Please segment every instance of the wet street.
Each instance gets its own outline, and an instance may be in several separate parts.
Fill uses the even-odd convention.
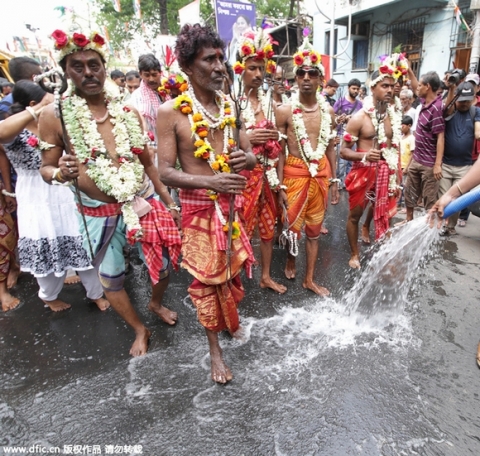
[[[213,384],[210,377],[207,341],[186,291],[190,278],[184,270],[173,274],[164,304],[179,313],[178,325],[169,328],[145,309],[149,299],[148,273],[136,256],[132,259],[133,271],[128,276],[127,289],[138,312],[153,334],[148,355],[133,360],[128,353],[134,334],[111,309],[103,314],[86,299],[81,285],[65,286],[60,297],[73,305],[71,310],[54,314],[38,299],[36,282],[29,276],[22,276],[14,292],[22,301],[20,308],[0,316],[0,454],[6,454],[5,446],[59,448],[58,454],[133,454],[134,450],[148,456],[171,455],[458,455],[480,455],[480,372],[474,360],[480,335],[479,281],[480,219],[471,216],[465,228],[457,228],[459,235],[438,242],[419,266],[409,268],[408,251],[391,269],[404,277],[410,273],[415,275],[411,288],[397,287],[407,297],[387,313],[382,312],[382,301],[387,293],[370,294],[371,306],[368,315],[347,305],[346,293],[361,281],[361,273],[348,270],[349,249],[345,233],[346,193],[342,193],[341,205],[329,208],[326,224],[330,234],[322,236],[315,280],[332,291],[329,299],[321,299],[301,287],[304,270],[303,242],[297,264],[297,279],[288,282],[283,276],[284,250],[274,250],[273,278],[290,287],[284,296],[259,288],[259,268],[251,281],[244,280],[247,295],[239,310],[248,337],[243,343],[221,335],[225,358],[235,377],[227,386]],[[364,247],[364,272],[373,252]],[[258,241],[254,247],[258,258]]]

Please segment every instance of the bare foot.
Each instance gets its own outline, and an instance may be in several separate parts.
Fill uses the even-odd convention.
[[[269,288],[281,294],[285,293],[288,289],[286,287],[276,282],[270,277],[265,279],[261,279],[260,283],[260,287],[263,288]]]
[[[58,299],[52,301],[48,301],[42,300],[52,311],[57,312],[65,310],[70,308],[72,306]]]
[[[7,288],[9,289],[15,286],[17,283],[18,278],[20,274],[20,270],[17,265],[17,267],[10,267],[10,269],[7,278]]]
[[[237,340],[241,342],[246,342],[247,340],[247,336],[246,332],[242,326],[238,326],[240,327],[233,333],[231,333],[231,336]]]
[[[103,298],[101,298],[94,300],[93,300],[96,304],[98,308],[102,311],[103,311],[107,310],[110,306],[110,304],[107,299],[106,299],[102,297]]]
[[[287,258],[287,261],[285,269],[285,275],[287,279],[294,279],[296,275],[295,259],[293,258]]]
[[[69,285],[79,283],[81,282],[81,278],[77,275],[76,274],[68,277],[65,277],[64,282],[65,285]]]
[[[135,340],[131,348],[129,353],[134,357],[142,356],[145,355],[148,349],[148,343],[151,333],[147,328],[143,327],[143,330],[137,333]]]
[[[214,355],[210,354],[211,358],[211,376],[212,380],[218,383],[224,384],[232,380],[233,376],[230,370],[223,360],[221,353]]]
[[[349,266],[354,269],[360,269],[361,267],[359,259],[360,258],[356,255],[352,255],[349,261]]]
[[[156,314],[161,320],[170,325],[175,325],[177,320],[178,316],[176,312],[172,311],[161,305],[154,303],[151,301],[148,306],[148,310]]]
[[[320,232],[321,234],[326,235],[329,233],[328,229],[322,225]]]
[[[5,313],[6,312],[13,309],[19,305],[20,301],[18,298],[14,297],[7,292],[5,292],[1,297],[0,299],[2,304],[2,309]]]
[[[363,243],[370,244],[371,242],[369,232],[369,228],[364,225],[362,225],[361,235],[361,239]]]
[[[318,295],[322,296],[323,297],[327,296],[330,294],[329,290],[316,284],[312,281],[307,281],[303,282],[303,287],[312,291]]]

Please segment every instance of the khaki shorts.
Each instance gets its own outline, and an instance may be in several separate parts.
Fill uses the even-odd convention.
[[[423,201],[424,207],[427,211],[433,206],[437,199],[437,196],[439,183],[435,178],[433,172],[433,167],[424,166],[417,162],[412,158],[410,165],[408,169],[404,192],[405,200],[407,208],[415,208],[420,198]]]

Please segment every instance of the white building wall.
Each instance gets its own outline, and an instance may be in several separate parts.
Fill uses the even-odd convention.
[[[454,22],[453,8],[448,6],[447,2],[442,9],[435,9],[431,7],[442,6],[441,2],[434,2],[430,0],[404,0],[400,2],[380,2],[382,3],[390,3],[352,17],[352,23],[370,21],[369,59],[370,67],[376,70],[379,66],[379,55],[391,53],[391,38],[387,33],[388,26],[393,23],[402,22],[422,16],[426,16],[426,22],[423,39],[422,58],[419,75],[432,70],[436,71],[442,76],[449,66],[450,52],[450,37],[453,20]],[[370,73],[366,70],[352,70],[353,42],[349,42],[346,52],[337,58],[337,67],[332,77],[341,85],[347,84],[350,79],[357,78],[363,83],[367,81]],[[314,38],[313,42],[315,49],[325,54],[329,53],[325,46],[325,32],[330,30],[330,23],[317,11],[314,15]],[[335,26],[338,31],[337,53],[340,54],[346,44],[347,26]],[[323,11],[328,15],[328,7]],[[360,6],[366,4],[366,2],[360,2]]]

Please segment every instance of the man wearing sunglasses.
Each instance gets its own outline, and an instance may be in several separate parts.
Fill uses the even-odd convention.
[[[280,156],[278,175],[283,184],[279,192],[279,204],[288,210],[284,223],[292,233],[298,236],[303,228],[306,236],[306,274],[302,286],[321,296],[327,296],[329,291],[313,281],[314,269],[318,254],[320,233],[326,210],[329,186],[332,182],[332,201],[338,201],[338,194],[334,140],[333,122],[334,116],[333,109],[319,91],[325,70],[321,64],[321,58],[306,38],[294,57],[295,80],[298,85],[299,96],[292,97],[291,104],[279,107],[277,111],[277,125],[281,134],[286,135],[285,143],[288,147],[288,158],[284,152]],[[284,273],[289,280],[296,277],[295,251],[290,248]]]
[[[271,92],[265,93],[262,88],[266,72],[271,75],[275,70],[275,66],[267,59],[273,54],[271,37],[262,30],[255,33],[249,32],[240,37],[238,54],[239,60],[235,63],[234,68],[241,76],[244,95],[248,100],[242,113],[242,117],[252,148],[257,160],[255,168],[250,172],[247,184],[243,194],[245,199],[244,208],[245,227],[249,238],[252,239],[257,225],[260,238],[260,248],[262,273],[260,281],[260,288],[269,288],[278,293],[286,293],[286,287],[273,280],[270,273],[273,251],[273,244],[277,214],[277,194],[281,183],[278,179],[276,168],[281,150],[279,133],[276,127],[275,112],[276,107],[273,101]]]

